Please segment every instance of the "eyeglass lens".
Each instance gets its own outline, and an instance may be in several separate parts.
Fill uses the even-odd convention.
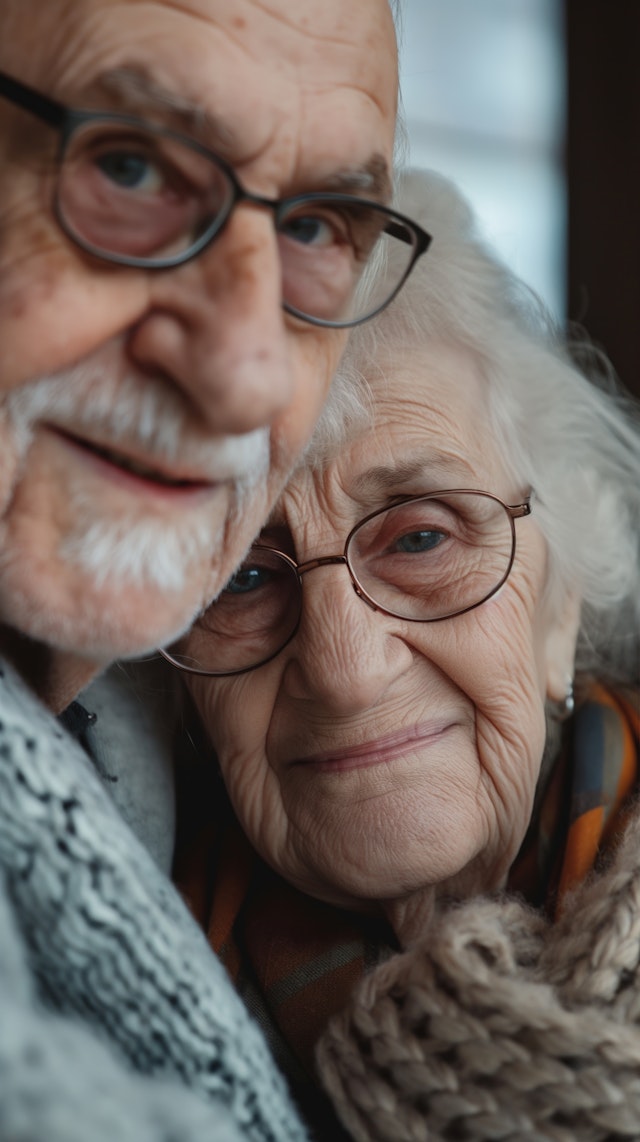
[[[97,251],[150,262],[166,260],[183,255],[229,206],[234,193],[224,173],[202,153],[170,135],[157,134],[117,122],[88,123],[74,132],[65,151],[58,187],[58,205],[67,225],[82,242]]]
[[[168,649],[169,656],[175,664],[188,671],[222,674],[245,670],[266,661],[279,652],[295,633],[301,612],[302,598],[300,583],[294,566],[278,553],[255,545],[245,561],[218,598],[196,622],[191,631]]]
[[[356,526],[347,540],[346,554],[355,584],[381,611],[402,618],[423,623],[448,618],[481,604],[497,591],[509,574],[514,557],[515,533],[511,514],[501,501],[486,493],[455,491],[408,501],[378,512]],[[168,650],[174,662],[186,669],[221,674],[250,669],[277,655],[297,630],[302,605],[300,577],[286,557],[257,544],[223,593],[196,624],[192,632]]]
[[[57,203],[59,215],[67,231],[92,253],[141,265],[170,265],[208,242],[225,222],[237,194],[228,172],[210,154],[169,133],[110,120],[78,126],[68,140],[59,177]],[[417,243],[416,233],[386,208],[346,196],[324,197],[316,194],[287,199],[275,212],[282,271],[283,302],[292,312],[326,323],[351,323],[375,312],[395,293],[413,262]],[[394,268],[383,277],[372,274],[364,287],[359,289],[365,266],[389,261]],[[392,259],[385,257],[384,246],[395,248]]]

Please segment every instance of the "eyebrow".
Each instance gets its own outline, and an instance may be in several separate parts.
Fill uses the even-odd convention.
[[[145,68],[139,65],[129,65],[106,71],[97,76],[85,90],[87,94],[106,94],[114,109],[153,115],[159,112],[169,116],[186,131],[199,139],[214,138],[223,144],[231,142],[231,134],[222,122],[198,104],[165,87]]]
[[[391,179],[388,164],[382,154],[375,154],[364,166],[352,169],[348,168],[336,172],[323,182],[323,189],[340,191],[344,193],[361,194],[387,202],[391,199],[392,191]]]
[[[414,461],[385,466],[378,466],[361,473],[353,482],[353,492],[358,496],[374,497],[391,493],[396,489],[419,479],[421,483],[436,481],[444,491],[442,480],[454,478],[459,486],[460,480],[475,479],[472,468],[462,459],[452,458],[440,453],[435,452]],[[427,490],[440,490],[436,485]]]
[[[102,72],[85,90],[85,95],[106,94],[115,109],[135,113],[167,116],[187,134],[213,148],[220,147],[224,155],[232,149],[233,135],[222,121],[197,103],[166,88],[142,65],[128,65]],[[357,166],[340,168],[314,184],[313,189],[365,196],[387,204],[392,195],[392,183],[389,166],[383,154],[375,152],[367,162]]]

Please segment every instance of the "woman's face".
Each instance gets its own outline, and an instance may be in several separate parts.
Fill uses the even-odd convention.
[[[257,850],[280,873],[304,891],[348,908],[404,899],[426,888],[461,896],[502,884],[528,824],[545,738],[544,705],[546,693],[559,698],[573,658],[573,628],[552,619],[542,601],[545,582],[545,545],[536,525],[535,514],[516,521],[516,561],[503,590],[480,607],[445,621],[422,624],[378,614],[356,596],[344,565],[322,566],[303,576],[303,615],[295,638],[273,661],[245,675],[219,679],[192,678],[189,684],[210,733],[238,817]],[[292,553],[298,562],[341,552],[348,532],[363,516],[404,496],[457,488],[485,490],[511,504],[520,503],[529,491],[509,480],[488,417],[483,381],[470,354],[438,344],[387,365],[387,380],[375,384],[376,429],[353,441],[322,475],[302,473],[291,482],[263,534],[272,544]]]

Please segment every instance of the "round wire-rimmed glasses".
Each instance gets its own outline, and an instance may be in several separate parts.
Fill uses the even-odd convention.
[[[178,668],[189,673],[216,676],[239,674],[258,668],[278,655],[297,633],[303,608],[302,575],[321,566],[346,564],[355,593],[376,612],[412,622],[427,623],[453,618],[481,605],[496,594],[508,578],[515,559],[516,537],[514,520],[531,514],[531,498],[510,506],[489,492],[457,488],[408,498],[363,517],[350,531],[341,554],[321,556],[299,564],[291,555],[263,542],[256,543],[217,600],[205,611],[188,634],[160,653]]]
[[[171,269],[200,255],[222,232],[236,206],[243,201],[272,211],[280,254],[283,308],[294,316],[319,326],[351,327],[371,318],[391,302],[432,239],[412,220],[378,202],[347,194],[310,192],[274,200],[245,190],[231,167],[214,152],[186,136],[162,126],[122,114],[71,109],[0,72],[0,96],[23,108],[61,133],[53,207],[61,228],[80,248],[98,258],[118,265],[156,270]],[[385,272],[365,274],[368,266]]]

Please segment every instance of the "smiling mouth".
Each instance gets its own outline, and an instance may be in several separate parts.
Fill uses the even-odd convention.
[[[456,721],[440,720],[424,725],[420,725],[351,747],[329,752],[294,759],[292,764],[297,767],[301,766],[314,768],[320,772],[344,772],[350,770],[388,763],[409,752],[436,743],[450,730],[455,726]]]
[[[157,467],[114,449],[77,436],[57,426],[50,426],[52,431],[74,447],[94,458],[111,466],[126,475],[135,479],[170,489],[192,491],[207,489],[211,487],[211,482],[175,476]]]

